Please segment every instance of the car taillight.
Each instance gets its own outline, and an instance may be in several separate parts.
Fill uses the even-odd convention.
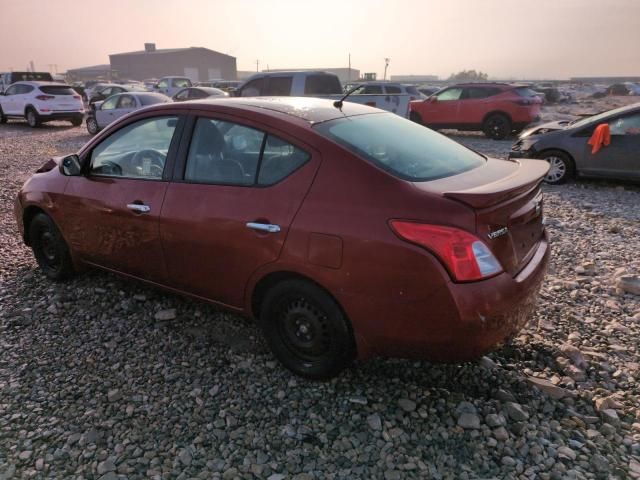
[[[55,96],[49,95],[40,95],[36,96],[36,99],[45,101],[48,100],[55,99]]]
[[[73,98],[79,100],[81,99],[81,96],[77,95],[73,95]]]
[[[534,102],[527,100],[529,99],[520,99],[518,100],[514,100],[514,103],[521,106],[526,106],[531,104]]]
[[[474,235],[463,230],[451,227],[396,220],[391,220],[390,225],[395,233],[405,240],[425,248],[437,256],[447,269],[455,281],[464,282],[480,280],[493,276],[503,271],[501,265],[486,245]]]

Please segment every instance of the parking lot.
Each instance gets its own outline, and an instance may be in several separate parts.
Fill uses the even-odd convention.
[[[252,322],[206,305],[101,272],[88,272],[66,283],[51,283],[37,270],[31,251],[20,242],[13,217],[13,200],[19,187],[49,156],[73,152],[90,138],[84,126],[74,128],[54,122],[34,130],[19,121],[0,126],[0,281],[0,478],[243,478],[298,479],[353,478],[543,478],[640,478],[640,387],[640,297],[616,289],[616,278],[625,272],[640,273],[640,188],[634,185],[584,180],[545,189],[545,210],[553,248],[552,262],[534,318],[514,342],[475,363],[456,365],[381,359],[360,363],[329,383],[306,382],[277,365]],[[512,140],[493,141],[478,133],[451,135],[458,141],[491,156],[506,157]]]

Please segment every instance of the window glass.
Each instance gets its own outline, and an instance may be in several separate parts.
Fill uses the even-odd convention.
[[[255,183],[257,167],[264,136],[264,132],[230,122],[200,118],[196,123],[188,155],[185,174],[185,179],[193,182],[232,185],[250,185]]]
[[[187,99],[187,98],[189,94],[189,90],[187,89],[183,89],[185,90],[182,90],[175,95],[175,98],[181,100]]]
[[[258,179],[258,184],[263,185],[271,185],[278,182],[293,172],[306,162],[311,157],[308,153],[272,135],[268,135],[265,146]]]
[[[158,87],[160,88],[164,88],[168,87],[168,79],[163,79],[158,83]]]
[[[452,88],[444,91],[438,94],[437,93],[437,97],[438,101],[447,101],[458,100],[460,97],[462,92],[462,88]]]
[[[102,106],[99,108],[102,110],[110,110],[115,109],[118,102],[119,98],[118,96],[114,96],[109,98],[103,102]]]
[[[464,88],[463,98],[468,99],[482,99],[487,98],[497,93],[495,88],[472,87]]]
[[[385,90],[387,94],[400,94],[402,93],[400,88],[396,86],[385,86]]]
[[[34,89],[34,87],[30,85],[27,85],[23,84],[18,86],[18,94],[26,94],[32,92]]]
[[[364,85],[361,91],[357,91],[356,93],[363,94],[381,94],[383,93],[382,88],[381,86],[375,85]]]
[[[292,77],[272,77],[268,79],[265,95],[272,96],[289,96],[291,91]]]
[[[241,90],[240,96],[245,97],[259,96],[263,94],[262,93],[264,82],[264,78],[260,78],[253,80],[246,84]]]
[[[74,95],[78,94],[69,86],[64,86],[42,86],[39,88],[43,93],[53,95]]]
[[[306,95],[327,94],[342,94],[342,88],[338,77],[334,75],[320,74],[314,74],[312,75],[308,75],[305,80],[305,88],[304,90]]]
[[[171,102],[171,99],[162,94],[154,93],[146,93],[144,94],[138,94],[138,98],[143,106],[152,105],[160,103],[166,103]]]
[[[519,87],[514,89],[516,93],[520,96],[527,98],[531,98],[539,96],[538,95],[538,93],[531,89],[532,88],[524,87]]]
[[[120,95],[119,100],[117,108],[122,109],[132,109],[136,107],[136,103],[134,98],[132,96],[128,95]]]
[[[190,80],[186,79],[178,78],[180,79],[174,79],[173,81],[174,87],[183,88],[189,87],[192,85],[191,84]]]
[[[12,85],[5,91],[5,95],[8,96],[18,94],[18,89],[19,85]]]
[[[177,123],[177,118],[165,116],[138,121],[115,132],[93,149],[91,156],[91,174],[96,175],[161,180],[166,158]]]
[[[199,89],[191,89],[189,92],[188,98],[192,99],[196,99],[205,98],[209,96],[208,93]]]
[[[411,95],[418,96],[420,96],[420,92],[418,90],[415,86],[406,86],[406,92]]]
[[[321,123],[314,127],[317,132],[328,137],[357,155],[398,177],[412,181],[425,181],[452,176],[478,167],[485,162],[484,157],[438,133],[391,113],[372,114],[343,118]]]
[[[620,117],[610,122],[609,121],[610,131],[611,135],[640,135],[640,112],[635,114],[629,115],[622,117]]]

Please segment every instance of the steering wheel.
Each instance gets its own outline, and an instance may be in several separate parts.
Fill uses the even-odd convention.
[[[118,164],[114,162],[109,160],[104,160],[106,161],[101,162],[99,169],[102,174],[118,176],[122,176],[123,172],[122,167]]]
[[[146,176],[161,177],[163,173],[165,160],[165,156],[162,152],[152,149],[144,149],[135,153],[131,160],[133,166],[140,171],[140,173]],[[145,171],[144,164],[147,158],[150,162],[148,173],[143,172]]]

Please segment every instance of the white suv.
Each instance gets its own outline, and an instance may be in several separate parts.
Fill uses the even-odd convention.
[[[37,127],[42,123],[54,120],[68,120],[75,126],[80,126],[84,117],[84,106],[80,95],[69,86],[51,82],[31,82],[26,81],[13,83],[5,92],[0,94],[0,123],[4,123],[10,118],[25,118],[31,127]]]

